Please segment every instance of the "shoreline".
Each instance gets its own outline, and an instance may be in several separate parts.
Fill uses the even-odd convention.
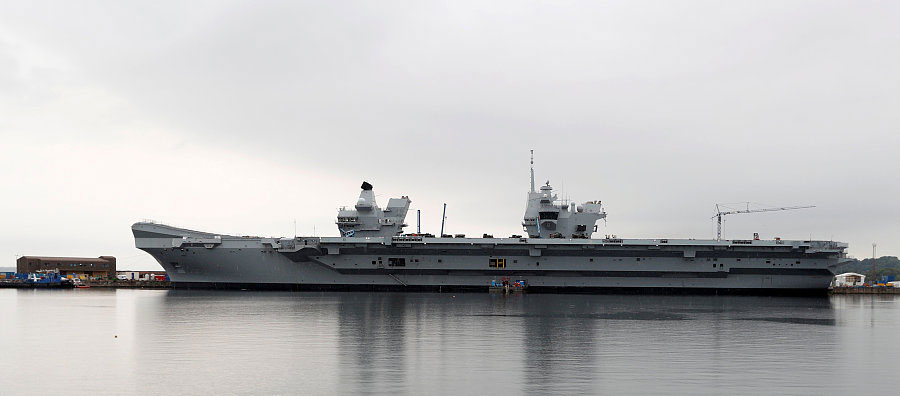
[[[89,288],[121,288],[125,289],[129,288],[138,289],[173,289],[173,284],[169,281],[164,281],[114,280],[93,280],[89,281],[84,281],[84,285],[89,286]],[[29,283],[19,280],[11,281],[0,282],[0,288],[30,288],[41,289],[45,288],[58,289],[67,289],[76,288],[74,284],[68,283]]]

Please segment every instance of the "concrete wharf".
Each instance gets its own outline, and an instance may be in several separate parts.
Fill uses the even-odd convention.
[[[829,294],[900,294],[900,288],[894,287],[836,287],[829,289]]]
[[[89,280],[82,283],[93,288],[125,288],[148,289],[173,289],[172,281],[154,281],[132,280]],[[75,288],[71,283],[65,286],[58,283],[30,283],[17,279],[5,279],[0,281],[0,288]]]

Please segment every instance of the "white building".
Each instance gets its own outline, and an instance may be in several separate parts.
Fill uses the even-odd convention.
[[[856,273],[843,273],[835,276],[834,283],[835,287],[846,287],[863,286],[865,282],[865,275],[860,274]]]
[[[139,280],[146,281],[157,280],[156,276],[164,276],[167,274],[163,271],[117,271],[117,279],[122,280]]]
[[[117,278],[121,280],[136,280],[140,279],[140,272],[138,271],[117,271]]]

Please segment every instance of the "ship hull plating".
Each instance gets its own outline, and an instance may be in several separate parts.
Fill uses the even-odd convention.
[[[237,288],[300,290],[487,291],[491,281],[506,278],[526,281],[530,292],[696,293],[787,294],[824,294],[833,277],[830,268],[841,261],[843,246],[832,242],[798,241],[590,240],[412,238],[296,238],[286,239],[221,236],[148,223],[133,225],[137,247],[148,252],[164,267],[176,287]]]

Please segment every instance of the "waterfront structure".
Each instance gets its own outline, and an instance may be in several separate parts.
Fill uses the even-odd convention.
[[[339,210],[337,224],[340,237],[243,237],[196,231],[148,222],[135,223],[132,227],[136,246],[152,255],[166,270],[176,287],[404,290],[487,289],[503,277],[527,283],[529,291],[617,291],[743,293],[825,293],[834,276],[831,268],[844,261],[847,244],[833,241],[793,240],[709,240],[664,238],[628,239],[611,236],[592,240],[596,221],[606,216],[599,199],[578,204],[559,201],[548,182],[535,192],[532,166],[532,183],[522,224],[527,236],[469,238],[435,237],[429,234],[402,234],[405,216],[411,201],[406,196],[391,199],[382,211],[376,203],[372,185],[364,181],[356,206]]]
[[[836,287],[851,287],[864,286],[866,276],[862,274],[849,272],[840,274],[835,276],[834,285]]]
[[[165,271],[158,270],[156,271],[136,271],[123,270],[119,271],[116,271],[116,278],[120,280],[133,280],[156,281],[161,281],[166,280],[167,275],[166,275]]]
[[[70,275],[81,278],[102,278],[115,277],[116,271],[116,258],[112,256],[102,256],[94,258],[76,257],[21,256],[16,260],[17,273],[32,273],[58,271],[61,276],[66,276]]]

